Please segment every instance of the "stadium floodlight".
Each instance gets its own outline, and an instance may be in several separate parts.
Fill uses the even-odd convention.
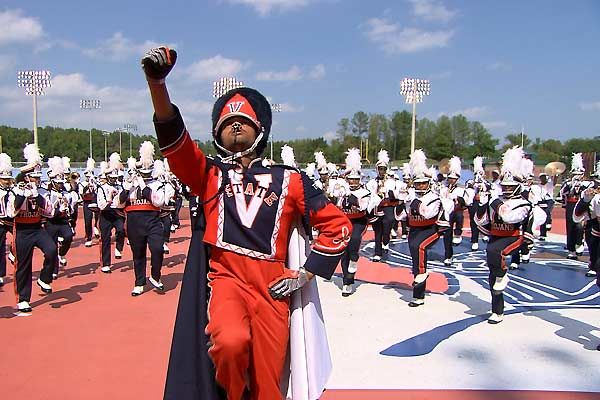
[[[282,104],[278,103],[271,103],[271,109],[273,113],[280,113],[282,110]],[[270,151],[271,155],[270,156],[271,160],[274,160],[273,155],[273,133],[271,130],[270,139]]]
[[[400,88],[400,94],[404,96],[407,104],[413,104],[412,119],[411,142],[411,155],[415,149],[415,138],[416,116],[416,104],[422,102],[424,97],[425,96],[430,94],[430,81],[425,79],[405,78],[401,81]]]
[[[51,86],[51,73],[46,70],[22,70],[17,72],[17,81],[18,87],[22,87],[25,88],[25,94],[33,97],[33,124],[34,144],[38,145],[37,124],[37,97],[45,94],[44,89]]]
[[[213,95],[216,99],[220,97],[229,91],[244,86],[243,82],[239,81],[234,77],[223,77],[217,81],[213,82]]]
[[[94,110],[101,109],[101,101],[98,99],[80,99],[80,110]],[[92,138],[93,122],[93,117],[89,134],[89,158],[93,158]]]
[[[129,139],[129,157],[134,157],[132,151],[132,131],[137,132],[138,128],[136,124],[128,123],[127,122],[124,126],[125,131],[128,133]]]
[[[104,130],[102,130],[102,131],[104,138],[104,161],[108,161],[107,152],[107,142],[108,138],[111,133],[111,132]]]

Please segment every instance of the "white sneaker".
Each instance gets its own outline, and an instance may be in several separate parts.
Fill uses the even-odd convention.
[[[345,297],[350,296],[352,293],[353,295],[353,285],[343,285],[342,290],[342,296]]]
[[[176,229],[175,225],[171,225],[170,230],[173,234],[176,230]]]
[[[407,235],[406,234],[402,234],[401,237],[401,239],[407,239]]]
[[[129,239],[126,239],[126,243],[129,247],[130,243]]]
[[[482,239],[484,242],[488,242],[489,241],[489,237],[484,235],[482,238]]]
[[[453,245],[457,246],[458,245],[462,242],[462,237],[460,236],[456,237],[453,237],[452,241]]]
[[[117,259],[121,259],[122,257],[122,256],[121,252],[117,249],[115,249],[114,254],[115,258]]]
[[[96,238],[99,238],[100,237],[100,233],[97,227],[93,227],[93,233]]]
[[[508,274],[506,274],[502,277],[496,277],[495,282],[492,288],[493,290],[497,292],[501,292],[505,290],[509,282],[509,278]]]
[[[64,257],[59,256],[59,264],[62,266],[66,266],[67,264],[67,259]]]
[[[413,286],[414,286],[423,282],[428,278],[428,271],[425,271],[427,272],[421,274],[417,274],[414,279]]]
[[[22,301],[17,304],[17,307],[18,311],[23,312],[31,312],[32,310],[32,309],[30,305],[27,301]]]
[[[381,261],[381,257],[379,255],[375,255],[371,257],[371,261],[376,262],[377,262]]]
[[[63,237],[59,237],[58,236],[57,241],[60,243],[64,242],[64,238]]]
[[[13,253],[11,252],[8,253],[8,258],[11,263],[14,264],[15,262],[15,257]]]
[[[52,289],[51,285],[44,282],[40,279],[37,280],[37,285],[41,288],[44,293],[48,294],[52,293]]]
[[[110,266],[102,266],[101,268],[101,272],[106,273],[107,273],[107,274],[112,272]]]
[[[567,257],[568,258],[566,259],[577,260],[577,257],[576,253],[572,252],[569,251]]]
[[[352,261],[352,259],[349,263],[348,269],[348,273],[356,273],[357,269],[357,261]]]
[[[132,296],[138,296],[142,294],[144,290],[144,286],[135,286],[131,293]]]
[[[521,262],[524,263],[528,263],[530,260],[530,255],[529,253],[527,254],[522,254],[521,257]]]
[[[94,244],[93,243],[90,239],[88,242],[87,240],[84,244],[85,247],[90,247]]]
[[[503,314],[500,314],[492,313],[488,320],[487,320],[489,324],[497,324],[503,321]]]
[[[0,286],[3,286],[4,284],[4,277],[0,277]]]
[[[390,233],[391,238],[395,238],[393,239],[397,238],[398,235],[396,231],[394,230],[393,229]]]
[[[584,245],[582,244],[576,247],[576,255],[580,256],[583,255],[584,249]]]
[[[164,244],[163,245],[163,251],[165,254],[169,254],[170,250],[166,243]]]
[[[515,263],[511,263],[509,266],[509,267],[510,270],[514,270],[519,268],[519,264]]]
[[[552,226],[552,224],[546,224],[546,228],[549,232],[551,230]]]
[[[452,265],[452,259],[450,258],[448,258],[443,261],[444,265],[448,266]]]
[[[150,276],[149,281],[154,287],[156,289],[160,291],[164,290],[164,286],[162,282],[159,279],[158,281],[151,277]]]
[[[58,278],[58,274],[54,273],[52,275],[52,279],[55,280]]]
[[[424,305],[424,299],[421,299],[415,298],[410,302],[409,301],[408,306],[411,307],[417,307],[423,305]]]
[[[591,270],[591,269],[587,271],[585,275],[587,277],[593,277],[597,276],[597,272],[593,270]]]
[[[386,251],[386,253],[389,249],[389,244],[383,244],[382,247],[383,251]]]
[[[471,248],[472,251],[477,251],[479,248],[478,243],[472,243]]]

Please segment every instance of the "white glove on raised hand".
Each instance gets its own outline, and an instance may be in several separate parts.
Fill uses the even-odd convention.
[[[269,294],[275,299],[281,299],[289,296],[294,292],[306,284],[310,279],[308,273],[304,268],[300,268],[298,271],[286,270],[283,275],[280,276],[269,284]]]

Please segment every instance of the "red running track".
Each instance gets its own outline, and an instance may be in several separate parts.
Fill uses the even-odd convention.
[[[78,224],[76,240],[68,256],[68,266],[62,269],[50,295],[43,295],[37,286],[33,285],[32,305],[34,309],[30,316],[16,316],[12,277],[0,290],[0,396],[5,399],[16,398],[34,400],[59,399],[63,400],[146,399],[161,399],[175,314],[189,236],[189,222],[184,218],[182,228],[173,235],[170,254],[166,255],[163,276],[166,292],[161,295],[148,287],[144,294],[136,298],[129,296],[134,282],[130,249],[126,246],[122,259],[114,264],[114,273],[107,275],[99,271],[99,247],[84,248],[82,237],[82,221]],[[467,400],[508,398],[525,400],[542,397],[546,399],[599,399],[600,395],[587,393],[573,394],[524,392],[365,390],[326,390],[322,400],[345,399],[463,399]],[[39,271],[42,259],[37,251],[34,260],[34,271]],[[557,218],[554,227],[560,233],[561,222]],[[14,269],[9,263],[8,270],[11,275]]]

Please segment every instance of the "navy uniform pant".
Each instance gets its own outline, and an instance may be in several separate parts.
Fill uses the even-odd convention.
[[[352,234],[349,242],[341,258],[341,263],[343,274],[343,285],[349,285],[354,283],[354,273],[348,272],[348,269],[350,261],[358,261],[359,257],[359,253],[362,236],[367,228],[368,222],[366,217],[361,217],[363,218],[351,219],[351,221],[353,228]]]
[[[567,202],[565,207],[566,211],[566,220],[567,250],[570,252],[575,252],[577,246],[581,245],[583,240],[583,224],[574,222],[573,217],[573,213],[576,203],[571,202]]]
[[[92,202],[88,201],[84,201],[83,204],[84,226],[85,228],[85,241],[91,241],[93,232],[92,228],[98,224],[98,212],[93,211],[88,207]]]
[[[381,257],[383,254],[383,245],[388,245],[390,240],[390,233],[395,221],[394,206],[381,207],[384,215],[380,217],[374,222],[372,224],[375,236],[375,247],[374,254]]]
[[[165,213],[165,215],[162,215],[160,218],[163,228],[163,238],[165,243],[167,243],[170,241],[171,229],[172,220],[171,219],[171,213]]]
[[[135,274],[135,286],[145,286],[146,279],[147,247],[150,251],[151,265],[151,274],[152,278],[158,281],[161,277],[161,270],[164,256],[163,247],[164,242],[163,235],[163,226],[158,211],[132,211],[127,214],[128,221],[127,226],[127,233],[133,255],[133,259]]]
[[[112,229],[115,228],[116,244],[116,249],[122,251],[124,247],[125,235],[125,231],[124,227],[125,217],[114,210],[110,209],[111,210],[104,210],[100,212],[101,251],[101,258],[102,266],[111,266],[111,243]]]
[[[7,233],[11,228],[9,225],[0,224],[0,277],[6,277],[6,239]]]
[[[414,276],[425,273],[427,270],[427,250],[436,243],[439,238],[439,234],[436,225],[426,227],[415,227],[411,226],[408,235],[408,242],[410,253],[412,260],[412,271]],[[425,299],[426,281],[413,286],[413,297],[417,299]]]
[[[50,220],[46,223],[45,228],[46,231],[58,248],[58,254],[62,257],[66,256],[71,246],[73,239],[73,232],[68,219],[54,221]],[[53,273],[57,274],[59,269],[58,257],[53,262]],[[63,242],[59,244],[58,238],[63,237]]]
[[[25,301],[29,302],[31,298],[32,284],[32,265],[33,251],[35,247],[39,248],[44,254],[44,260],[42,269],[40,273],[40,279],[44,282],[50,284],[52,281],[53,263],[57,258],[57,247],[48,234],[39,224],[17,224],[15,231],[16,263],[17,267],[15,277],[16,290],[18,297],[18,302]]]
[[[489,269],[489,278],[490,290],[492,297],[492,312],[499,314],[503,314],[504,308],[504,300],[502,292],[498,293],[494,292],[492,288],[496,278],[499,277],[503,277],[507,272],[507,268],[505,258],[516,250],[523,244],[523,240],[522,236],[511,236],[507,237],[491,236],[486,251],[487,264]]]
[[[468,206],[468,208],[470,225],[471,233],[471,237],[470,241],[473,245],[473,243],[478,243],[479,237],[479,229],[476,223],[475,222],[475,216],[477,211],[478,205]]]

